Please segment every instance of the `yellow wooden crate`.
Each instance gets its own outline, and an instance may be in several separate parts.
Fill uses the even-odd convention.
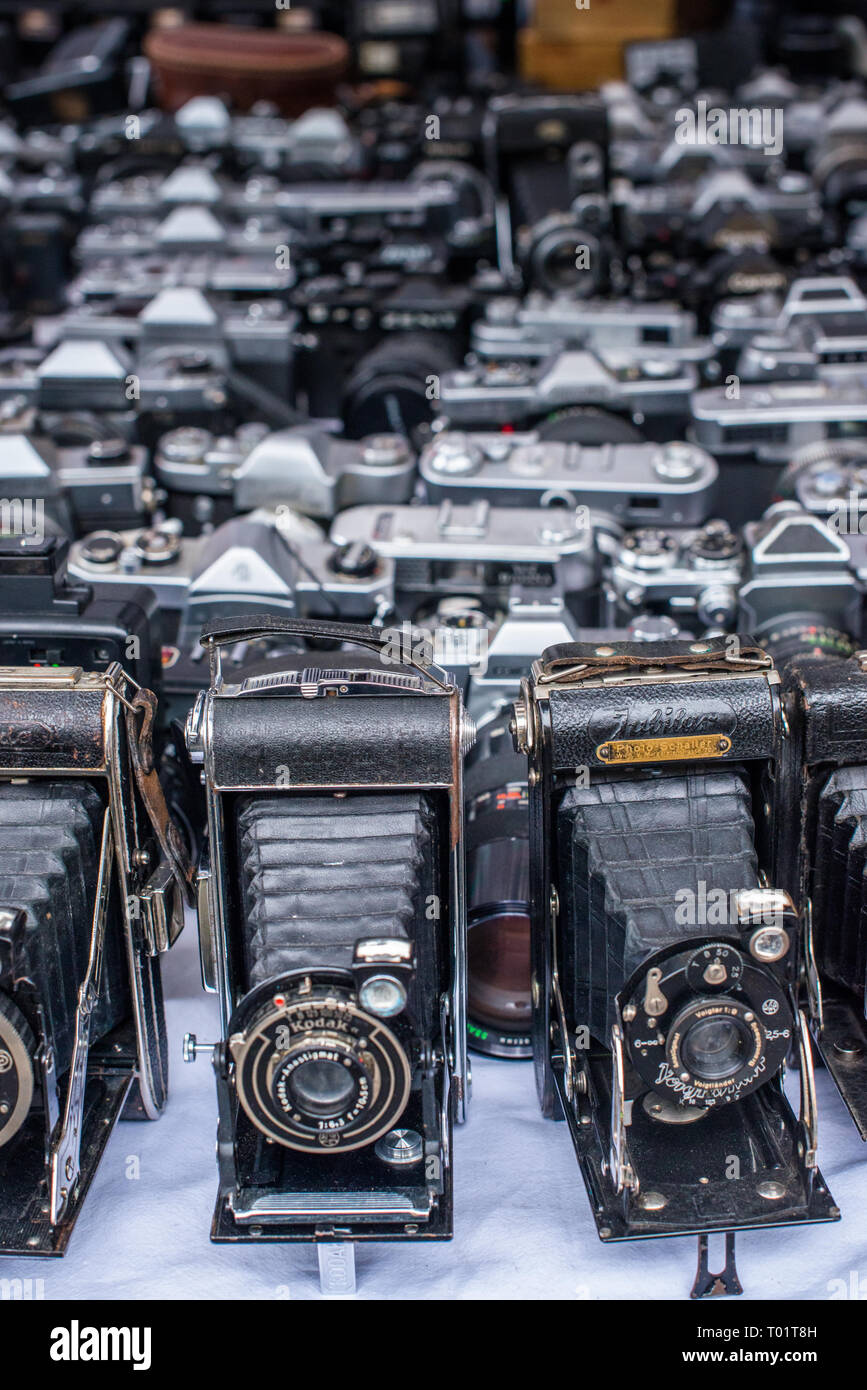
[[[591,40],[598,43],[666,37],[677,33],[677,0],[580,0],[587,8],[580,8],[574,0],[535,0],[531,28],[544,38],[550,37]]]
[[[524,78],[554,91],[575,91],[595,89],[602,82],[623,78],[623,42],[571,42],[544,38],[532,30],[525,30],[519,37],[520,70]]]

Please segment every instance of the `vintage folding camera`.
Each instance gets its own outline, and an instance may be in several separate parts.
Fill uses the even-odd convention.
[[[783,753],[780,677],[766,653],[744,641],[736,651],[721,638],[699,642],[574,644],[548,649],[534,665],[513,714],[517,748],[529,757],[534,1052],[540,1101],[545,1115],[565,1115],[602,1241],[697,1233],[700,1239],[695,1295],[741,1291],[733,1259],[735,1230],[832,1220],[840,1216],[816,1166],[817,1122],[809,1033],[796,996],[800,967],[800,924],[791,897],[773,884],[776,792]],[[801,1109],[796,1118],[782,1088],[783,1065],[793,1046],[800,1061]],[[718,1274],[708,1269],[708,1232],[726,1231],[726,1264]]]
[[[449,1238],[452,1231],[452,1122],[464,1118],[467,1104],[462,756],[473,740],[458,691],[438,668],[391,658],[387,631],[337,622],[270,621],[254,615],[207,624],[201,637],[212,658],[211,687],[201,694],[189,719],[187,740],[192,758],[205,768],[210,857],[199,869],[199,926],[204,983],[220,997],[220,1039],[213,1049],[219,1108],[219,1190],[211,1234],[216,1241]],[[316,638],[318,649],[266,664],[236,684],[224,679],[220,658],[226,646],[264,636]],[[410,740],[392,738],[397,727],[414,730]],[[193,1058],[201,1046],[190,1037],[185,1051]]]
[[[780,854],[790,892],[799,904],[807,929],[804,945],[806,993],[812,1032],[824,1061],[863,1139],[867,1137],[867,1092],[864,1065],[867,1037],[865,1022],[865,988],[867,982],[862,903],[864,817],[867,804],[866,751],[861,718],[865,677],[864,653],[818,652],[805,647],[793,659],[787,675],[786,711],[792,735],[792,747],[781,797]]]
[[[681,430],[689,414],[690,401],[700,382],[696,364],[670,353],[649,357],[646,349],[565,350],[536,363],[519,360],[469,362],[462,367],[445,373],[440,382],[439,404],[444,417],[454,426],[484,428],[496,423],[526,429],[536,421],[546,421],[550,429],[555,412],[557,436],[569,428],[569,412],[590,406],[613,414],[611,444],[642,437],[641,431],[627,427],[630,416],[643,433],[669,439],[673,431]],[[578,413],[575,420],[575,432],[581,431],[583,417]],[[619,423],[617,415],[628,417]]]
[[[154,457],[154,475],[166,493],[171,514],[183,519],[188,535],[197,526],[228,520],[233,514],[281,504],[312,518],[331,519],[337,511],[355,504],[410,500],[415,482],[417,460],[401,435],[375,435],[359,441],[345,441],[312,424],[270,433],[265,426],[250,424],[240,427],[233,436],[217,437],[200,428],[180,428],[159,438]]]
[[[497,210],[499,267],[508,280],[550,293],[566,290],[583,295],[595,294],[607,283],[610,254],[605,235],[604,201],[597,196],[604,186],[607,119],[604,103],[595,96],[520,95],[496,96],[489,103],[485,126],[486,164],[498,197]]]
[[[713,506],[718,475],[716,463],[707,452],[687,443],[604,444],[598,447],[541,439],[538,433],[487,433],[444,430],[422,451],[419,460],[419,475],[429,501],[483,499],[499,505],[577,508],[581,506],[610,514],[622,525],[639,525],[655,519],[662,524],[687,525],[703,522]]]
[[[62,1255],[116,1119],[157,1119],[167,1099],[167,1051],[158,958],[182,928],[184,902],[190,899],[190,868],[183,839],[170,818],[155,768],[151,737],[156,697],[132,681],[116,662],[100,672],[53,663],[0,669],[0,1193],[0,1252],[5,1254]]]

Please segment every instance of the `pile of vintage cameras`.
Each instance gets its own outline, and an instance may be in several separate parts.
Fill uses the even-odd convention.
[[[471,1112],[469,1051],[534,1062],[541,1108],[570,1136],[602,1241],[697,1234],[697,1294],[738,1291],[734,1232],[839,1218],[819,1168],[814,1065],[824,1064],[867,1139],[867,90],[864,34],[825,15],[734,44],[742,71],[708,67],[715,42],[638,43],[627,51],[628,80],[571,96],[539,92],[499,65],[441,64],[472,47],[454,5],[343,6],[348,70],[331,103],[288,116],[265,104],[239,110],[212,92],[160,110],[142,50],[146,16],[57,20],[50,44],[20,33],[17,63],[4,76],[0,154],[0,1253],[62,1254],[116,1119],[158,1119],[169,1089],[160,958],[197,918],[203,987],[219,997],[220,1035],[213,1047],[219,1188],[210,1237],[223,1242],[449,1239],[453,1229],[453,1127]],[[411,83],[351,80],[365,43],[415,65]],[[709,1271],[707,1239],[728,1232],[726,1268]]]

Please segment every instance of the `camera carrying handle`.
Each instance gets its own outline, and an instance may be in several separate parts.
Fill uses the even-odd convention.
[[[203,626],[200,639],[202,646],[213,652],[226,645],[282,637],[298,637],[311,640],[351,643],[375,652],[378,657],[393,643],[394,635],[382,629],[367,625],[338,621],[287,617],[258,613],[210,620]],[[443,689],[449,689],[448,683],[437,675],[432,667],[415,659],[403,643],[399,664],[414,669]]]

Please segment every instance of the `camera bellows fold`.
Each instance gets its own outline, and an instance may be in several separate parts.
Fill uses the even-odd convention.
[[[819,797],[816,820],[813,895],[814,943],[818,964],[834,981],[861,994],[864,990],[867,971],[867,941],[865,937],[865,866],[867,862],[867,767],[855,766],[838,769],[830,776]]]
[[[418,794],[380,796],[247,798],[239,807],[238,826],[243,885],[244,938],[250,987],[296,968],[350,967],[356,941],[373,936],[413,939],[434,884],[433,815],[425,795]]]
[[[99,858],[103,803],[94,786],[86,782],[32,783],[20,785],[7,783],[0,786],[0,905],[24,911],[26,924],[22,950],[27,975],[40,985],[43,1004],[48,1014],[59,1076],[69,1067],[74,1033],[78,990],[86,971]],[[95,1039],[109,1031],[117,1021],[124,997],[120,943],[110,935],[106,942],[103,970],[108,989],[101,989],[91,1036]]]
[[[659,949],[694,936],[706,936],[716,923],[721,935],[726,935],[725,919],[715,923],[708,905],[720,897],[758,883],[750,793],[743,771],[734,768],[647,777],[593,779],[592,786],[571,788],[563,796],[559,818],[560,860],[570,881],[559,886],[563,911],[573,918],[564,934],[563,984],[574,992],[576,1018],[589,1026],[593,1035],[605,1041],[613,1018],[612,1003],[634,970]]]

